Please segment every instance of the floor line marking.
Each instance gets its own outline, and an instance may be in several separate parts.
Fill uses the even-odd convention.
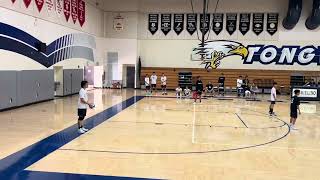
[[[242,119],[236,112],[235,114],[238,118],[243,124],[247,129],[248,127],[244,121]]]

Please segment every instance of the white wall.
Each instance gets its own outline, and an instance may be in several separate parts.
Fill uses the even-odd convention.
[[[55,12],[47,13],[46,3],[39,14],[34,1],[32,1],[28,9],[26,8],[22,0],[18,0],[13,4],[8,0],[2,0],[0,3],[0,22],[13,26],[33,36],[43,42],[49,44],[53,41],[65,35],[75,33],[84,33],[94,37],[103,35],[103,12],[86,2],[86,21],[82,27],[80,26],[78,20],[75,25],[70,18],[67,23],[63,13],[60,18]],[[8,51],[0,50],[0,70],[20,70],[41,69],[45,69],[47,68],[31,59],[22,55]],[[60,62],[56,65],[65,67],[66,68],[76,68],[85,66],[88,62],[90,64],[94,63],[83,59],[74,58]]]

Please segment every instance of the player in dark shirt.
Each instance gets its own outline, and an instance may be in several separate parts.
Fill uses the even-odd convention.
[[[195,100],[193,101],[196,103],[198,96],[201,104],[201,97],[203,90],[203,84],[199,75],[197,82],[196,80],[196,91],[194,97]]]
[[[219,78],[218,77],[218,82],[219,86],[218,89],[218,93],[224,95],[225,78],[223,72]]]
[[[300,95],[300,90],[296,90],[294,91],[294,95],[291,99],[290,114],[290,129],[293,130],[297,130],[297,128],[295,128],[296,118],[297,120],[298,114],[298,110],[300,115],[301,114],[299,106],[300,104],[300,100],[298,96]]]

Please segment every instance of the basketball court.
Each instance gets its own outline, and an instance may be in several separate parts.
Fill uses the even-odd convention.
[[[162,179],[255,180],[319,180],[320,156],[320,82],[319,18],[315,12],[319,8],[320,0],[287,0],[280,2],[273,0],[240,0],[236,2],[231,0],[165,0],[161,1],[147,0],[45,0],[3,0],[0,5],[0,180],[92,180],[119,179]],[[87,109],[83,119],[79,109]],[[297,116],[296,124],[290,121]]]

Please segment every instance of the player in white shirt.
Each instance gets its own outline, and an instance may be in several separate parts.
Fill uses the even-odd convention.
[[[150,78],[151,80],[151,94],[154,89],[156,91],[157,77],[157,75],[155,73],[154,71]]]
[[[237,93],[239,98],[241,94],[242,93],[243,93],[242,83],[243,84],[242,76],[238,76],[240,77],[237,79]]]
[[[176,89],[176,97],[178,98],[182,98],[182,89],[179,85]]]
[[[79,92],[78,109],[78,132],[82,134],[88,131],[88,129],[84,128],[83,123],[83,121],[86,115],[87,111],[87,109],[88,105],[91,109],[94,108],[94,105],[89,103],[86,89],[88,86],[88,82],[86,81],[82,81],[81,84],[81,88]]]
[[[161,80],[162,95],[167,95],[166,89],[167,81],[167,77],[163,74],[165,73],[162,73]]]
[[[190,98],[191,96],[191,91],[188,87],[187,85],[186,88],[184,90],[184,94],[185,98]]]
[[[275,115],[274,110],[273,112],[274,106],[276,103],[276,98],[277,94],[276,93],[276,89],[277,83],[275,82],[274,81],[273,86],[271,90],[271,103],[269,109],[269,114],[271,115]]]
[[[147,73],[145,77],[145,83],[146,93],[148,96],[150,89],[150,79]]]

